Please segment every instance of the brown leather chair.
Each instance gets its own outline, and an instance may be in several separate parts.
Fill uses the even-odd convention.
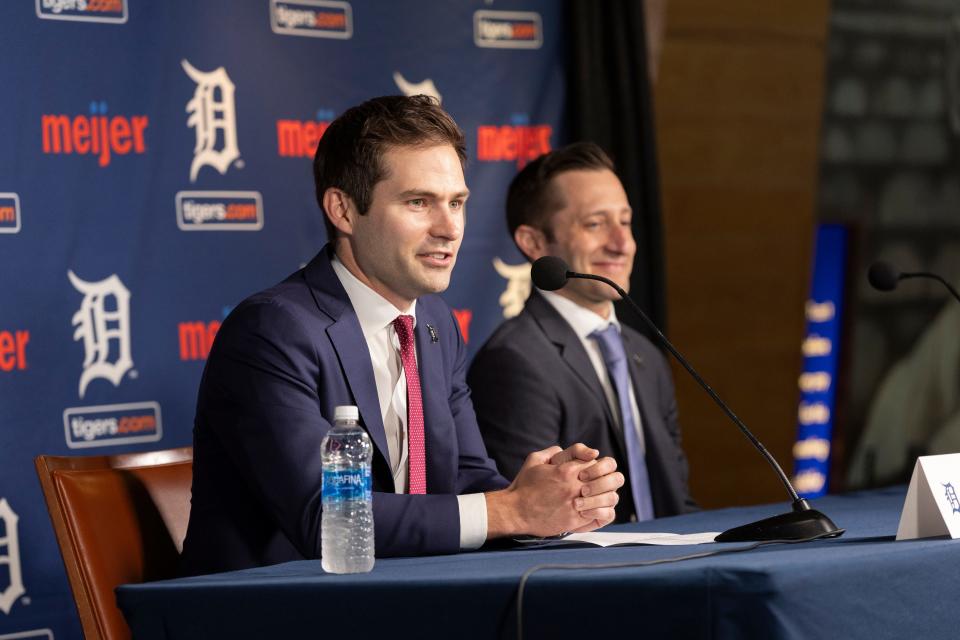
[[[118,585],[164,579],[175,575],[189,516],[192,468],[192,447],[154,452],[82,457],[37,456],[35,463],[79,613],[86,640],[113,640],[130,638],[130,631],[116,603],[114,590]]]

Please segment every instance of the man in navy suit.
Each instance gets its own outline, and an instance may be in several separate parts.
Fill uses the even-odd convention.
[[[573,279],[557,292],[533,291],[520,314],[501,325],[476,356],[467,376],[485,445],[507,478],[520,473],[526,451],[555,443],[588,442],[604,455],[615,457],[627,478],[617,510],[617,521],[673,515],[695,509],[687,487],[687,463],[681,446],[675,397],[669,369],[663,355],[642,335],[617,321],[612,301],[619,297],[611,287],[598,281]],[[595,144],[579,143],[549,153],[528,164],[512,181],[507,198],[507,224],[519,249],[531,262],[548,254],[564,259],[573,271],[603,275],[628,290],[636,246],[631,229],[632,210],[609,157]]]
[[[376,556],[450,553],[479,547],[488,539],[526,534],[546,536],[574,530],[589,530],[611,522],[622,478],[614,461],[583,445],[545,448],[529,454],[512,483],[501,476],[483,446],[465,381],[465,347],[450,308],[435,294],[447,288],[464,230],[464,208],[468,193],[462,170],[465,154],[463,133],[431,97],[380,97],[346,111],[325,131],[314,160],[316,191],[331,241],[306,267],[275,286],[243,301],[222,324],[208,359],[199,392],[194,432],[194,470],[192,508],[182,556],[184,574],[202,574],[320,556],[321,443],[337,405],[356,405],[374,446],[372,474]]]

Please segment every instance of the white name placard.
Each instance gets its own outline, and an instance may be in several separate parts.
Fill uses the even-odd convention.
[[[949,536],[954,539],[960,537],[960,495],[960,453],[919,457],[916,462],[902,511],[896,537],[897,540],[904,540],[942,536]]]

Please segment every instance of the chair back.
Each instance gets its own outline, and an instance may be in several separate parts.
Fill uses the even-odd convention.
[[[114,589],[121,584],[151,581],[175,576],[189,517],[192,474],[192,447],[154,452],[78,457],[37,456],[35,463],[79,614],[86,640],[117,640],[130,638],[130,631],[116,603]]]

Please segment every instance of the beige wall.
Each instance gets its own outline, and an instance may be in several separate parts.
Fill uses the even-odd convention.
[[[792,470],[791,446],[796,433],[797,389],[815,215],[818,140],[822,106],[828,9],[826,0],[761,2],[697,0],[671,0],[667,5],[665,37],[655,93],[655,103],[664,216],[669,336],[774,454],[789,475]],[[766,463],[678,365],[674,370],[694,497],[706,508],[787,499]]]

